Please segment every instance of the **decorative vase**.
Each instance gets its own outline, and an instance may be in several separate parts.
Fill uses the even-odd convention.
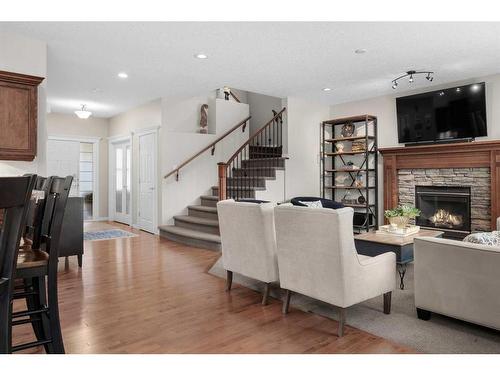
[[[398,216],[394,217],[391,217],[388,219],[391,225],[396,225],[399,229],[406,228],[409,222],[409,217],[403,216]]]

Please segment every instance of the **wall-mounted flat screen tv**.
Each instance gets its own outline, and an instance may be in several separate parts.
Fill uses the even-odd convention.
[[[396,99],[399,143],[412,143],[446,141],[458,139],[471,139],[487,135],[485,91],[485,83],[479,83],[430,92],[398,98]]]

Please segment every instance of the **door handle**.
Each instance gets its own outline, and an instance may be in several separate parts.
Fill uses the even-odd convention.
[[[149,190],[151,190],[151,191],[156,189],[154,187],[150,187]]]

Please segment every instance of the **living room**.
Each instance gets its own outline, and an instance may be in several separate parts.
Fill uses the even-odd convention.
[[[183,13],[182,22],[133,15],[95,19],[86,9],[80,23],[61,10],[40,23],[13,11],[13,19],[0,21],[0,212],[0,272],[0,353],[46,354],[279,354],[425,354],[454,354],[453,358],[440,356],[443,366],[467,358],[458,354],[500,354],[500,311],[498,267],[500,263],[500,115],[499,22],[464,22],[451,15],[448,21],[430,22],[418,11],[413,22],[402,22],[396,13],[390,23],[380,12],[376,23],[369,11],[360,21],[348,4],[347,20],[285,17],[274,23],[253,14],[245,23],[229,8],[225,22],[199,8],[197,20]],[[291,370],[292,356],[276,363],[291,372],[308,371],[321,365],[304,357]],[[181,355],[181,370],[216,372],[206,355],[196,365]],[[241,371],[256,371],[256,365],[267,366],[269,359],[261,355]],[[409,372],[417,371],[421,356],[406,356]],[[327,356],[328,365],[349,369],[337,356]],[[385,371],[369,356],[364,370]],[[108,363],[130,373],[130,369],[109,357]],[[100,367],[91,357],[82,357],[82,364]],[[470,357],[463,367],[474,368],[479,357]],[[160,356],[158,360],[168,367],[173,357]],[[146,367],[152,358],[133,356]],[[491,355],[486,363],[494,364],[498,357]]]

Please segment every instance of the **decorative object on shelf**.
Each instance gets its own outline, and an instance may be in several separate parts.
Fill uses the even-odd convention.
[[[358,203],[361,204],[365,204],[366,202],[366,198],[362,195],[360,195],[357,200]]]
[[[341,142],[339,142],[335,144],[336,152],[341,153],[345,152],[344,151],[344,147],[345,147],[343,143]]]
[[[420,210],[412,206],[408,205],[400,205],[394,209],[386,210],[383,215],[388,219],[391,225],[401,229],[407,227],[410,219],[414,219],[421,214]]]
[[[339,175],[335,177],[335,180],[336,186],[345,186],[345,182],[348,177],[344,174],[345,175]]]
[[[341,129],[341,136],[344,137],[351,137],[354,133],[355,127],[353,123],[351,122],[344,124]]]
[[[409,76],[409,80],[408,81],[410,84],[414,82],[414,80],[413,76],[415,75],[422,74],[426,74],[426,78],[429,82],[433,82],[433,78],[434,72],[430,71],[421,71],[409,70],[404,74],[392,80],[392,88],[395,89],[397,88],[399,80]]]
[[[202,104],[200,111],[200,133],[203,134],[207,134],[208,132],[208,108],[209,108],[208,104]]]
[[[363,187],[363,176],[359,175],[357,175],[355,180],[354,182],[354,186],[359,188],[362,187]]]
[[[352,142],[352,151],[355,152],[362,152],[366,151],[366,147],[367,145],[365,140],[357,140]]]
[[[356,204],[357,202],[358,201],[354,198],[352,196],[350,192],[347,192],[343,197],[341,200],[342,203],[348,205]]]
[[[345,169],[348,170],[357,170],[360,168],[356,166],[355,167],[354,162],[350,161],[349,161],[345,164]]]

